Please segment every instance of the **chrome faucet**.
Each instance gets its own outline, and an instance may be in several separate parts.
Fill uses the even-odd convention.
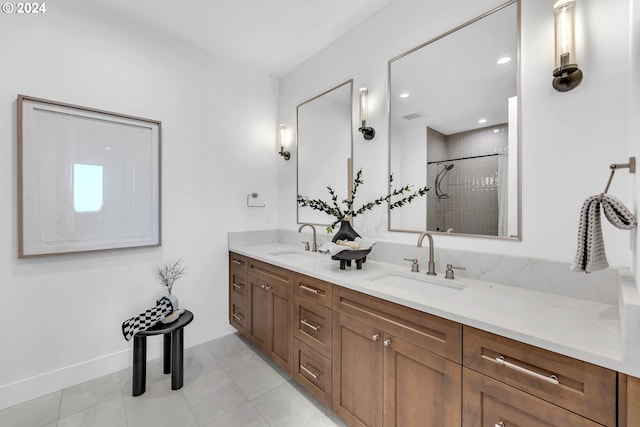
[[[315,227],[311,224],[304,224],[299,227],[298,232],[300,233],[302,229],[306,226],[312,227],[313,235],[312,252],[317,252],[317,248],[316,231]]]
[[[435,276],[436,274],[435,270],[434,251],[434,246],[433,239],[431,234],[427,232],[422,232],[418,238],[417,247],[422,247],[422,243],[425,236],[429,239],[429,258],[427,275]]]

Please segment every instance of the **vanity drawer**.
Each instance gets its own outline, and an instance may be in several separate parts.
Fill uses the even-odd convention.
[[[326,307],[331,308],[332,304],[332,295],[333,285],[330,283],[304,275],[296,274],[294,278],[294,294],[315,302],[321,304]]]
[[[240,302],[235,298],[231,296],[229,303],[229,318],[230,324],[240,331],[243,335],[247,335],[246,334],[248,323],[248,314],[247,307],[246,303]]]
[[[237,254],[233,252],[229,252],[229,270],[237,270],[238,272],[242,272],[246,273],[248,266],[248,260],[245,256]]]
[[[319,352],[330,358],[332,349],[332,310],[319,304],[307,300],[297,295],[294,295],[294,336]]]
[[[551,426],[574,427],[602,427],[601,425],[565,409],[559,407],[476,372],[463,368],[463,427],[481,427],[485,426],[508,427],[534,427]],[[615,424],[609,424],[608,427],[615,427]]]
[[[616,426],[616,372],[611,370],[506,338],[465,326],[463,330],[464,338],[463,365],[519,389],[607,426]]]
[[[460,364],[462,357],[462,325],[458,323],[368,295],[341,287],[334,286],[334,310],[365,322],[370,325],[422,348]]]
[[[327,407],[331,408],[331,371],[332,367],[331,360],[299,340],[294,338],[294,364],[293,375],[296,381]]]
[[[229,295],[237,299],[246,304],[247,300],[247,272],[240,272],[237,270],[232,268],[230,271],[229,282]]]

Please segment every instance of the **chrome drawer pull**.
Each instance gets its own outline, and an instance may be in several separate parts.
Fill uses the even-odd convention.
[[[300,322],[303,325],[308,327],[314,331],[317,332],[320,330],[320,326],[315,325],[311,323],[305,319],[301,319]]]
[[[536,378],[555,385],[559,385],[559,381],[555,375],[545,376],[543,375],[525,368],[507,361],[503,355],[502,355],[494,359],[495,363],[497,363],[502,365],[506,367]]]
[[[232,259],[232,262],[237,265],[244,265],[244,261],[240,261],[235,259]]]
[[[494,425],[496,426],[494,427],[505,427],[505,424],[501,421],[500,421]]]
[[[244,317],[241,315],[240,315],[233,313],[232,315],[235,320],[240,321],[244,320]]]
[[[299,286],[302,289],[316,294],[320,294],[321,293],[320,289],[315,288],[307,285],[303,283],[300,283]]]
[[[300,365],[300,368],[314,379],[318,379],[321,374],[320,373],[316,373],[307,368],[309,365],[305,363],[305,364]]]
[[[232,286],[237,289],[243,289],[244,287],[244,285],[241,285],[234,282],[233,284],[232,282]]]

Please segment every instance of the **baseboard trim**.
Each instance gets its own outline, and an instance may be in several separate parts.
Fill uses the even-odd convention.
[[[86,381],[130,367],[132,363],[132,347],[96,358],[55,370],[47,372],[0,386],[0,410]],[[225,321],[212,324],[204,325],[195,328],[191,327],[185,334],[185,348],[189,348],[234,332],[235,330]],[[148,337],[147,352],[147,359],[151,360],[162,356],[162,337]]]

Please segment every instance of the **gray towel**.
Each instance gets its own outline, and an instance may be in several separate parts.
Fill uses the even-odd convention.
[[[588,198],[584,203],[581,210],[578,238],[578,246],[575,261],[571,268],[573,271],[589,273],[598,270],[607,268],[609,265],[607,261],[604,246],[601,227],[600,212],[600,207],[602,206],[605,216],[611,224],[620,229],[631,229],[636,227],[637,223],[636,219],[632,213],[618,200],[614,197],[607,194],[599,194]]]

